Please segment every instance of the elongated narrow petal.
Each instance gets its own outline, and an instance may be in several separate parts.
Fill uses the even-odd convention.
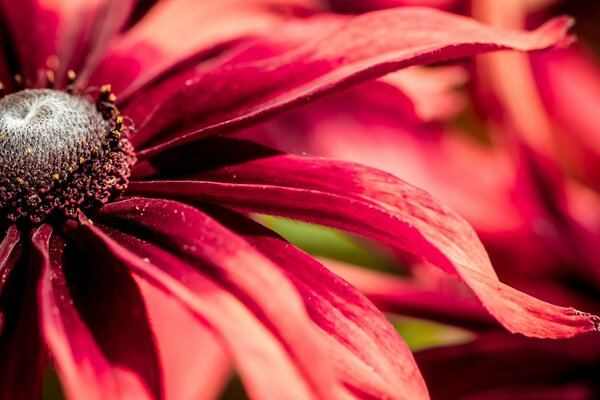
[[[598,189],[600,185],[599,163],[600,157],[600,136],[598,132],[598,115],[592,110],[597,110],[600,105],[600,74],[597,61],[583,49],[578,47],[571,48],[542,55],[536,55],[531,58],[534,75],[541,98],[548,111],[550,119],[564,132],[561,138],[561,151],[570,154],[569,167],[575,169],[588,185]]]
[[[88,258],[82,253],[73,250],[73,242],[66,243],[60,237],[47,235],[35,237],[34,246],[43,264],[42,276],[38,289],[42,330],[61,377],[65,391],[70,399],[96,399],[121,398],[162,399],[161,380],[156,352],[140,296],[134,283],[127,273],[110,264]]]
[[[63,64],[58,72],[62,78],[69,68],[79,72],[80,85],[84,83],[104,56],[108,46],[117,33],[125,24],[134,11],[136,6],[145,1],[139,0],[105,0],[100,2],[90,13],[92,21],[86,31],[80,27],[75,30],[71,30],[70,34],[83,36],[78,42],[74,40],[69,40],[73,43],[78,43],[81,45],[73,48],[69,63],[62,60]],[[76,18],[70,17],[71,23]],[[81,3],[89,3],[87,0]],[[63,41],[70,43],[66,39]],[[59,0],[58,3],[64,3]]]
[[[417,353],[416,357],[430,386],[432,399],[518,398],[525,392],[530,399],[556,398],[565,399],[588,399],[594,397],[597,390],[596,372],[600,348],[595,337],[587,335],[565,341],[546,341],[511,335],[499,332],[484,334],[472,342],[455,346],[436,348]],[[465,380],[465,375],[471,378]]]
[[[146,232],[158,245],[121,232],[128,227],[119,225],[119,231],[103,225],[102,230],[109,233],[110,237],[85,222],[75,229],[80,240],[91,250],[110,254],[113,260],[129,268],[151,284],[167,292],[188,308],[219,337],[229,351],[250,395],[254,398],[287,398],[292,395],[299,399],[331,399],[335,388],[332,369],[325,351],[324,338],[310,320],[298,295],[291,284],[269,260],[233,233],[198,211],[178,203],[148,199],[139,199],[132,201],[113,203],[109,210],[118,215],[120,208],[133,212],[130,216],[144,217],[151,209],[156,217],[152,226],[155,231],[161,228],[173,231],[173,236],[163,236],[151,231]],[[134,232],[139,236],[140,228],[133,225]]]
[[[29,258],[21,254],[22,250],[18,232],[14,226],[9,229],[0,247],[0,312],[0,399],[14,399],[35,400],[41,397],[43,375],[46,359],[44,348],[40,335],[38,319],[38,309],[35,293],[35,288],[39,276],[40,262],[32,253]],[[43,235],[49,226],[43,226],[34,235],[34,240],[37,235]]]
[[[170,294],[166,293],[149,284],[145,280],[137,278],[136,282],[140,288],[146,304],[156,340],[164,377],[165,399],[170,400],[215,400],[224,389],[230,377],[232,368],[231,363],[222,345],[211,331],[177,301]]]
[[[306,44],[276,57],[246,64],[229,65],[197,77],[157,108],[142,113],[153,113],[140,126],[140,137],[149,138],[165,129],[178,134],[165,136],[146,153],[154,153],[162,149],[195,140],[210,133],[220,133],[319,97],[337,89],[413,65],[431,63],[464,57],[488,51],[502,49],[532,50],[545,48],[565,41],[565,32],[570,25],[570,20],[565,18],[557,19],[531,33],[490,28],[465,18],[430,9],[405,7],[397,9],[374,12],[329,24],[329,29],[323,32],[323,25],[313,23],[316,32],[308,31]],[[181,136],[179,130],[197,128],[195,132]]]
[[[443,9],[447,9],[460,2],[460,0],[373,0],[369,1],[355,0],[328,0],[328,1],[336,11],[349,12],[362,12],[379,9],[406,6],[419,6],[434,7]]]
[[[291,245],[268,230],[245,217],[218,209],[214,214],[231,229],[241,234],[248,243],[273,261],[291,282],[304,300],[304,304],[312,320],[327,334],[327,357],[333,360],[337,378],[344,387],[359,398],[427,398],[427,391],[409,350],[394,329],[380,312],[358,292],[349,285],[328,271],[314,259]],[[207,224],[199,219],[202,214],[188,206],[179,205],[177,214],[184,214],[188,225],[180,225],[178,221],[157,223],[165,218],[172,220],[172,215],[159,207],[163,203],[169,204],[174,202],[143,200],[125,201],[105,208],[99,217],[117,218],[147,229],[191,247],[201,244],[189,238],[199,237],[201,230],[198,226]],[[145,205],[142,213],[138,213],[139,204]],[[255,274],[256,267],[250,273]]]
[[[36,84],[44,71],[48,68],[58,71],[56,78],[59,82],[69,67],[78,69],[82,67],[85,58],[91,50],[102,51],[111,37],[124,22],[132,8],[135,0],[91,0],[87,1],[75,0],[60,1],[56,0],[37,1],[31,0],[16,2],[9,0],[2,0],[0,3],[5,33],[13,42],[12,54],[13,74],[19,73],[23,74],[23,78],[31,84]]]
[[[430,195],[384,172],[353,164],[319,159],[282,155],[263,158],[189,176],[185,180],[173,181],[135,182],[130,187],[130,194],[212,202],[244,211],[278,215],[342,229],[375,239],[383,243],[416,255],[452,274],[456,275],[469,286],[492,315],[511,331],[537,337],[567,337],[597,329],[599,319],[573,309],[554,306],[529,296],[501,283],[494,272],[486,252],[473,230],[460,216],[442,205]],[[226,150],[233,153],[234,140]]]
[[[490,316],[476,299],[451,290],[442,290],[434,287],[423,279],[409,279],[364,268],[349,265],[331,260],[327,260],[323,263],[331,270],[351,283],[383,312],[410,316],[455,325],[473,330],[482,330],[498,328],[499,324]]]
[[[18,246],[21,234],[15,225],[11,225],[8,229],[0,244],[0,293],[14,265],[21,252],[20,246]]]
[[[207,49],[224,42],[254,34],[267,32],[289,12],[296,7],[310,7],[316,4],[315,0],[175,0],[167,2],[158,2],[145,16],[110,47],[104,59],[91,78],[91,84],[102,84],[110,81],[120,97],[131,95],[135,90],[157,78],[163,73],[185,59],[192,58]]]

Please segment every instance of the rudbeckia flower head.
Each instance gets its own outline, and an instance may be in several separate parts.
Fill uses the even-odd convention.
[[[500,283],[476,234],[463,219],[425,192],[383,172],[355,164],[285,153],[236,136],[240,130],[326,95],[408,66],[441,62],[499,49],[540,50],[568,42],[569,18],[560,17],[531,32],[498,29],[432,9],[404,7],[352,16],[322,12],[312,1],[292,0],[48,1],[1,2],[0,80],[5,88],[0,113],[0,398],[39,398],[44,368],[51,363],[57,370],[68,399],[141,398],[209,398],[216,394],[232,363],[250,397],[258,399],[427,398],[428,392],[410,351],[383,315],[353,287],[326,269],[322,264],[252,219],[253,214],[270,214],[329,226],[374,239],[399,251],[408,252],[460,278],[498,321],[511,331],[542,338],[563,338],[598,329],[596,316],[547,304]]]

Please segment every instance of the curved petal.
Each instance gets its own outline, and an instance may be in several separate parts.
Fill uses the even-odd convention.
[[[427,391],[408,348],[391,325],[376,308],[348,284],[329,272],[313,258],[300,251],[267,229],[244,217],[224,210],[211,210],[224,225],[239,234],[252,246],[274,262],[291,282],[304,300],[304,304],[312,320],[327,334],[327,356],[333,360],[338,380],[357,398],[406,398],[415,399],[427,397]],[[188,230],[175,223],[157,225],[155,221],[163,217],[156,200],[124,201],[105,208],[100,215],[121,219],[170,237],[177,235],[188,238],[197,236],[194,229]],[[194,223],[193,209],[188,206],[180,206],[179,213],[185,213],[190,224]],[[142,216],[137,213],[136,204],[147,203]]]
[[[600,179],[599,171],[600,161],[600,139],[597,116],[592,110],[596,110],[600,105],[600,74],[597,61],[580,47],[573,47],[568,49],[531,57],[533,75],[536,81],[540,96],[552,120],[560,129],[559,135],[561,155],[566,156],[568,160],[570,169],[574,168],[578,174],[585,182],[598,190]]]
[[[509,330],[530,336],[560,338],[598,329],[599,318],[573,309],[554,306],[538,300],[501,283],[494,272],[486,252],[473,230],[460,216],[442,205],[428,194],[384,172],[353,164],[320,159],[280,155],[240,163],[197,174],[178,181],[131,182],[128,194],[209,202],[231,207],[239,210],[283,216],[342,229],[375,239],[383,243],[416,255],[452,274],[456,275],[474,292],[490,313]],[[230,141],[227,153],[236,153],[234,141]]]
[[[418,6],[433,7],[443,9],[448,9],[464,0],[372,0],[368,1],[358,0],[326,0],[330,3],[334,10],[344,12],[363,12],[380,9],[407,6]]]
[[[33,0],[27,0],[18,3],[10,0],[1,0],[0,5],[0,20],[4,45],[9,47],[6,49],[14,59],[6,60],[13,74],[20,74],[31,82],[36,82],[38,77],[38,70],[46,68],[46,61],[49,56],[56,53],[56,47],[55,40],[57,27],[59,23],[51,11],[45,9],[39,1]]]
[[[78,35],[83,37],[79,42],[80,46],[72,48],[70,56],[65,60],[61,60],[59,73],[59,77],[63,76],[69,68],[79,72],[79,79],[81,83],[87,83],[87,79],[101,60],[105,53],[110,42],[125,25],[128,19],[132,14],[139,3],[143,2],[139,0],[102,0],[96,7],[91,14],[92,22],[86,31],[80,27],[76,30],[72,28],[72,35]],[[86,0],[81,3],[90,4],[90,0]],[[64,4],[64,1],[58,0],[58,4]]]
[[[236,38],[268,30],[294,8],[314,5],[316,0],[173,0],[156,3],[143,18],[110,47],[105,57],[91,77],[90,84],[97,85],[110,82],[119,96],[128,96],[140,87],[156,78],[166,70],[181,61],[191,57],[205,49]]]
[[[1,272],[0,289],[0,399],[17,399],[32,400],[41,398],[43,374],[46,363],[46,353],[40,335],[38,319],[38,307],[35,296],[35,287],[38,279],[41,262],[33,251],[30,257],[21,257],[22,245],[18,243],[19,234],[15,227],[10,227],[6,237],[0,246],[0,253],[4,256],[0,261]],[[49,227],[45,225],[38,229],[34,234],[33,239],[49,231]]]
[[[231,364],[227,355],[224,351],[222,344],[216,340],[213,333],[202,324],[177,301],[171,296],[144,281],[138,278],[136,281],[143,295],[156,339],[163,369],[165,392],[165,398],[173,400],[206,400],[217,399],[230,378]]]
[[[11,225],[8,229],[0,244],[0,293],[15,263],[21,254],[21,250],[19,244],[21,233],[15,225]]]
[[[345,20],[330,23],[324,32],[322,24],[313,24],[315,32],[309,31],[305,45],[276,57],[251,63],[228,65],[197,77],[155,109],[146,111],[150,114],[143,123],[138,122],[141,138],[151,138],[160,132],[163,136],[153,146],[140,152],[145,156],[177,145],[195,140],[210,133],[222,133],[296,105],[302,104],[335,90],[416,64],[425,64],[464,57],[492,50],[507,49],[529,50],[542,49],[566,41],[565,32],[570,25],[570,20],[565,18],[555,19],[536,31],[528,33],[490,28],[463,17],[456,16],[431,9],[406,7],[369,13]],[[182,129],[197,131],[182,136]],[[134,139],[135,144],[139,149],[140,139]]]
[[[17,2],[9,0],[2,0],[0,4],[2,12],[3,23],[9,40],[14,44],[14,51],[17,58],[18,68],[14,73],[21,73],[24,79],[32,84],[36,84],[46,69],[56,70],[56,79],[60,82],[68,68],[81,68],[84,58],[91,49],[101,49],[107,44],[108,40],[124,22],[133,5],[133,0],[122,1],[112,0],[28,0]]]
[[[119,398],[159,399],[163,397],[157,356],[142,300],[133,281],[125,272],[109,262],[101,254],[92,258],[74,249],[74,244],[63,240],[58,235],[47,235],[35,237],[33,244],[43,264],[42,278],[38,288],[42,331],[58,369],[66,393],[70,399],[96,399]]]
[[[496,332],[484,335],[469,343],[453,346],[430,349],[417,353],[416,357],[430,387],[432,399],[462,399],[517,398],[526,393],[528,398],[535,399],[548,398],[577,399],[587,399],[594,396],[597,391],[597,362],[600,352],[597,339],[587,335],[565,341],[543,341]],[[471,379],[463,379],[466,375]]]
[[[477,331],[498,328],[498,324],[474,297],[456,293],[452,290],[445,290],[434,287],[423,279],[404,279],[394,275],[384,273],[331,260],[327,260],[323,263],[331,270],[345,279],[353,285],[380,309],[384,312],[410,316],[458,326]]]
[[[112,260],[126,266],[147,281],[183,303],[223,341],[231,355],[250,395],[254,398],[272,398],[327,399],[335,397],[332,369],[325,351],[322,336],[310,320],[298,295],[291,284],[272,263],[239,237],[199,211],[179,203],[149,199],[137,199],[113,204],[103,210],[119,215],[119,208],[133,212],[124,215],[133,217],[132,224],[119,224],[118,229],[101,226],[102,231],[87,223],[72,228],[81,242],[91,251],[100,251],[111,254]],[[144,218],[153,214],[152,230],[145,230],[135,226],[136,217]],[[160,232],[161,228],[170,232],[166,235]],[[109,214],[99,220],[111,219]],[[133,235],[122,231],[133,230]]]

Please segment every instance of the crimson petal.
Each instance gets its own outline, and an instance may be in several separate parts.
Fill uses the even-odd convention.
[[[463,327],[473,331],[481,331],[499,328],[498,323],[485,310],[477,300],[462,293],[457,293],[453,290],[442,289],[425,281],[425,279],[411,279],[401,278],[396,275],[388,274],[327,259],[324,264],[335,273],[341,276],[352,284],[381,310],[388,313],[411,316],[419,318]]]
[[[180,301],[215,332],[227,347],[252,398],[286,398],[292,393],[301,399],[330,398],[335,387],[331,367],[324,349],[323,337],[310,320],[294,288],[272,263],[237,236],[201,212],[179,203],[149,199],[136,199],[109,204],[104,207],[104,219],[121,214],[136,219],[147,220],[149,214],[156,218],[150,220],[153,231],[168,230],[173,234],[163,237],[155,233],[151,235],[160,245],[135,237],[152,233],[141,231],[139,227],[135,229],[135,236],[123,232],[128,226],[119,226],[119,230],[102,225],[102,232],[88,223],[82,223],[75,231],[79,240],[91,251],[100,251],[113,257],[113,262],[126,266],[152,284]]]
[[[76,249],[72,242],[66,242],[57,235],[45,235],[34,239],[34,245],[43,263],[43,275],[38,288],[43,333],[53,356],[67,394],[71,398],[99,399],[128,397],[162,399],[161,376],[158,367],[158,360],[142,299],[133,280],[127,273],[98,254],[91,257]]]
[[[599,318],[570,308],[557,307],[541,301],[503,284],[498,280],[483,246],[470,226],[458,215],[442,205],[430,195],[387,173],[358,165],[315,158],[278,155],[241,163],[197,174],[185,180],[169,181],[132,182],[128,194],[209,202],[234,208],[246,212],[254,212],[283,216],[342,229],[375,239],[383,243],[419,256],[448,272],[456,275],[474,292],[490,313],[509,330],[530,336],[556,338],[567,337],[597,329]],[[235,140],[226,149],[229,154],[242,150],[244,146],[234,147]]]
[[[306,45],[276,57],[251,63],[227,65],[197,77],[159,106],[142,114],[152,113],[140,126],[140,139],[132,138],[138,148],[144,138],[150,138],[161,132],[160,142],[141,152],[145,156],[214,133],[221,133],[321,96],[334,90],[416,64],[425,64],[464,57],[488,51],[504,49],[532,50],[545,48],[565,41],[565,32],[572,22],[566,18],[555,19],[533,32],[510,31],[487,27],[469,19],[430,9],[405,7],[397,9],[372,12],[346,20],[328,23],[326,32],[321,24],[307,23],[308,27],[319,28],[308,31]],[[199,129],[182,136],[181,129]]]
[[[177,0],[157,3],[129,30],[111,45],[105,57],[91,77],[91,84],[96,85],[111,82],[119,96],[127,97],[142,86],[160,78],[163,73],[184,60],[191,58],[209,48],[234,39],[269,30],[284,18],[286,11],[313,6],[317,1],[313,0]]]
[[[275,262],[286,274],[305,300],[305,304],[313,321],[331,337],[329,355],[335,360],[338,374],[347,387],[359,398],[422,398],[427,397],[427,390],[409,349],[386,319],[369,301],[350,285],[329,271],[312,257],[293,246],[269,230],[243,216],[222,210],[212,211],[217,214],[220,221],[243,236],[250,244]]]
[[[226,385],[231,376],[231,363],[221,344],[207,327],[201,323],[172,296],[160,290],[141,279],[136,279],[145,301],[156,339],[164,377],[165,398],[175,400],[203,400],[216,399]]]
[[[11,225],[8,229],[0,245],[0,293],[13,267],[21,252],[20,246],[18,246],[21,234],[15,225]]]
[[[36,84],[42,71],[49,69],[58,70],[56,79],[60,82],[68,67],[79,68],[83,65],[84,54],[88,54],[89,48],[100,51],[105,47],[109,39],[124,22],[132,8],[134,0],[117,0],[71,1],[67,2],[26,0],[17,2],[10,0],[1,0],[0,5],[6,39],[14,44],[14,50],[18,65],[13,73],[23,73],[23,78],[31,84]]]
[[[0,246],[0,253],[3,257],[0,261],[1,272],[0,289],[0,399],[37,399],[41,396],[43,373],[46,362],[44,347],[40,336],[38,318],[38,308],[35,296],[35,287],[39,276],[40,262],[33,251],[30,259],[20,256],[22,244],[18,243],[19,235],[15,227],[10,227],[6,237]],[[38,235],[44,235],[49,230],[49,226],[42,226],[33,236],[34,241]]]
[[[472,342],[461,345],[429,349],[415,354],[431,390],[432,399],[459,399],[520,398],[525,392],[530,399],[554,398],[569,399],[590,399],[597,393],[597,362],[600,352],[598,341],[588,335],[565,341],[546,341],[510,335],[500,332],[484,334]],[[471,379],[463,379],[466,375]]]

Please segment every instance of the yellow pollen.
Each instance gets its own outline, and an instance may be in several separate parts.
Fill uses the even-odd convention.
[[[51,70],[47,70],[46,73],[46,78],[49,85],[51,86],[54,84],[55,80],[55,76],[53,71]]]
[[[38,195],[34,194],[27,198],[27,202],[31,205],[35,205],[40,199]]]

